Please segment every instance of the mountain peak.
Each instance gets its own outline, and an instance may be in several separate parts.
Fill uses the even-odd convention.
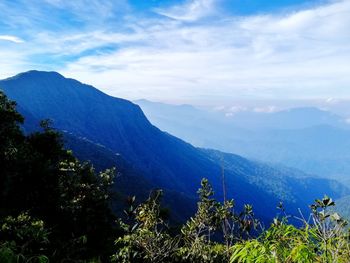
[[[24,79],[33,78],[58,78],[65,79],[65,77],[59,73],[54,71],[46,71],[32,70],[28,70],[30,71],[23,72],[16,75],[12,77],[5,79],[8,80],[13,79],[17,79],[26,78]]]
[[[220,153],[213,156],[179,139],[161,131],[150,123],[138,106],[128,101],[112,97],[100,91],[93,87],[72,79],[67,79],[55,72],[28,71],[5,81],[0,81],[0,86],[11,100],[15,100],[32,123],[36,123],[40,120],[50,118],[57,130],[69,132],[75,138],[85,138],[94,144],[103,145],[112,153],[120,153],[122,158],[126,160],[132,169],[131,176],[135,173],[143,173],[140,182],[148,181],[157,188],[161,188],[180,194],[182,199],[172,199],[172,204],[177,208],[176,212],[186,218],[191,207],[195,206],[195,193],[198,188],[198,184],[203,177],[211,181],[218,198],[222,199],[221,184],[222,162]],[[234,189],[234,192],[228,191],[228,198],[235,198],[238,206],[242,207],[244,203],[252,203],[255,207],[256,214],[262,218],[268,218],[275,214],[275,205],[282,198],[288,205],[296,210],[296,205],[301,206],[321,193],[326,192],[340,198],[339,192],[349,194],[348,189],[335,191],[329,186],[332,182],[325,180],[312,180],[300,182],[287,174],[262,165],[258,165],[243,158],[233,155],[225,156],[225,169],[227,189]],[[142,183],[132,183],[127,191],[133,196],[133,189],[142,188]],[[181,114],[179,118],[187,117],[190,111],[179,105]],[[197,113],[192,115],[190,125],[196,122]],[[129,174],[125,174],[120,180],[127,182]],[[83,151],[85,146],[80,143],[77,147]],[[163,107],[162,113],[171,113]],[[89,154],[94,155],[93,150],[88,150]],[[213,129],[220,129],[220,123]],[[198,138],[198,128],[194,131]],[[223,135],[219,132],[217,138]]]

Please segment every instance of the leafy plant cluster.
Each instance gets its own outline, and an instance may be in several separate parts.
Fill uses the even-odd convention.
[[[199,199],[196,212],[185,224],[175,227],[169,223],[168,212],[161,207],[162,190],[154,190],[145,202],[137,203],[135,197],[128,198],[124,215],[117,217],[111,208],[112,194],[111,187],[114,181],[114,168],[96,174],[91,164],[79,162],[70,151],[64,150],[60,135],[50,128],[50,123],[46,121],[42,123],[42,131],[25,136],[20,127],[24,119],[15,109],[15,103],[8,100],[4,94],[0,93],[0,262],[38,262],[42,263],[51,262],[165,262],[214,262],[350,262],[350,238],[346,221],[333,211],[334,202],[327,196],[311,205],[310,215],[288,216],[282,204],[278,205],[282,215],[275,218],[270,227],[265,229],[254,216],[252,205],[246,205],[241,209],[237,209],[233,199],[219,202],[215,199],[213,190],[208,180],[203,179],[198,193]]]
[[[64,149],[60,134],[50,128],[50,124],[47,120],[41,123],[42,131],[27,135],[22,132],[20,125],[23,121],[22,116],[16,111],[14,102],[8,100],[4,94],[0,92],[0,262],[53,262],[76,262],[90,260],[108,260],[113,251],[113,242],[119,230],[115,221],[115,217],[110,208],[110,187],[113,183],[114,169],[96,173],[91,165],[86,163],[80,163],[71,152]]]
[[[283,216],[274,219],[270,227],[266,230],[254,217],[251,206],[246,205],[241,213],[234,213],[234,204],[232,200],[221,204],[212,198],[213,192],[207,180],[203,178],[202,186],[199,190],[198,212],[182,227],[180,234],[173,236],[169,235],[169,228],[161,218],[159,199],[162,191],[155,191],[145,203],[133,209],[133,205],[125,212],[134,217],[134,224],[121,223],[125,228],[126,234],[116,240],[117,250],[111,260],[116,262],[249,262],[350,262],[350,236],[346,221],[340,217],[338,213],[334,213],[332,208],[335,204],[332,199],[326,196],[322,200],[317,199],[310,207],[310,216],[306,219],[301,213],[299,217],[287,215],[282,204],[278,207],[283,212]],[[292,219],[299,221],[299,228],[287,221]]]
[[[298,228],[293,225],[288,223],[289,216],[285,215],[282,219],[275,218],[269,229],[262,232],[258,238],[240,242],[231,247],[231,262],[349,262],[350,258],[350,237],[346,221],[340,217],[338,213],[332,212],[332,208],[335,204],[331,198],[325,196],[322,200],[318,199],[310,206],[311,210],[311,215],[307,219],[302,215],[294,218],[301,222],[302,226]],[[281,205],[280,209],[285,210]]]
[[[201,183],[201,187],[198,192],[199,196],[198,209],[195,215],[188,220],[180,229],[179,233],[174,235],[165,220],[161,210],[160,201],[162,194],[161,190],[154,191],[150,196],[147,201],[137,206],[134,205],[135,200],[134,196],[129,203],[129,208],[124,212],[127,216],[127,223],[120,220],[120,224],[123,228],[126,234],[116,240],[117,252],[112,256],[112,261],[117,262],[228,262],[231,252],[231,247],[236,241],[250,238],[252,230],[258,226],[258,222],[254,217],[251,206],[246,205],[242,213],[235,213],[233,200],[225,202],[222,204],[216,201],[213,197],[214,193],[211,186],[207,180],[203,179]]]

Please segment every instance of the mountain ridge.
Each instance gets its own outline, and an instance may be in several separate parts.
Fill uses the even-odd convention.
[[[162,131],[150,123],[139,106],[126,100],[109,96],[91,86],[53,73],[37,72],[28,72],[17,77],[0,81],[0,86],[10,98],[17,101],[20,108],[26,115],[30,115],[37,120],[49,118],[53,119],[54,127],[59,130],[71,133],[76,137],[86,138],[93,143],[103,145],[114,153],[118,153],[131,164],[131,168],[141,172],[144,177],[156,187],[163,188],[167,191],[174,191],[182,195],[187,195],[195,200],[200,180],[204,177],[209,179],[213,186],[218,199],[222,200],[222,168],[219,160],[211,157],[208,153],[189,144],[180,139]],[[262,178],[270,182],[275,180],[274,174],[266,174],[253,163],[232,155],[229,160],[232,167],[241,168],[240,161],[250,167],[240,172],[234,169],[228,170],[226,174],[226,185],[228,189],[234,189],[227,198],[235,198],[239,207],[246,203],[252,203],[255,207],[257,215],[270,220],[276,213],[275,207],[282,195],[276,195],[274,184],[266,184],[267,189],[259,188],[259,182],[253,178]],[[324,190],[337,197],[350,193],[348,189],[338,184],[331,188],[331,181],[312,178],[309,183],[305,181],[305,189],[297,182],[298,180],[286,174],[287,181],[282,181],[280,187],[284,187],[293,198],[284,200],[294,210],[313,200],[306,200],[293,194],[293,190],[286,184],[295,185],[301,192],[306,191],[319,195],[320,191],[312,191],[313,185],[318,183],[325,186]],[[189,199],[174,204],[175,209],[193,207],[186,203]],[[272,168],[269,170],[277,173],[276,169]]]
[[[299,112],[290,120],[288,111],[273,113],[238,113],[226,118],[223,112],[207,112],[203,109],[199,114],[195,111],[189,111],[182,118],[178,118],[178,113],[182,113],[182,109],[174,105],[145,103],[139,102],[149,120],[163,130],[171,133],[192,143],[197,147],[212,148],[227,152],[236,153],[250,159],[257,159],[265,162],[294,167],[309,173],[338,180],[350,187],[350,157],[348,151],[350,144],[350,134],[349,125],[345,123],[341,116],[312,107],[306,109],[319,117],[310,118],[304,108],[291,109],[292,112]],[[269,116],[271,127],[265,122],[264,116]],[[280,116],[275,118],[276,114]]]

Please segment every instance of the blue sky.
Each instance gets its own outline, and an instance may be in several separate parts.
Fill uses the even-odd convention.
[[[248,100],[324,99],[324,100],[350,98],[350,0],[182,0],[77,0],[73,1],[59,0],[1,0],[0,5],[0,50],[1,66],[0,79],[31,69],[57,71],[65,75],[93,85],[111,95],[131,99],[147,98],[151,100],[200,104],[227,104],[236,99]]]

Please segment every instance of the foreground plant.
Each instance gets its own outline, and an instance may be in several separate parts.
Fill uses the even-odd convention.
[[[130,199],[130,209],[125,211],[129,224],[119,221],[126,234],[116,240],[116,246],[120,248],[118,252],[112,256],[112,261],[117,262],[171,262],[171,259],[178,245],[176,238],[172,238],[167,232],[168,226],[162,218],[161,215],[160,201],[162,194],[161,190],[153,191],[145,203],[141,204],[134,209],[134,204],[135,198]]]
[[[45,227],[43,221],[34,219],[27,213],[22,213],[16,217],[8,216],[1,221],[0,228],[0,262],[14,263],[29,262],[36,262],[45,263],[50,261],[47,256],[44,255],[48,252],[49,238],[49,233]]]
[[[276,218],[268,230],[262,233],[258,238],[238,243],[231,247],[232,251],[231,262],[335,262],[349,262],[350,258],[349,237],[349,233],[346,228],[347,222],[329,208],[335,205],[331,198],[326,196],[321,200],[317,199],[311,206],[311,214],[308,220],[302,215],[296,218],[302,221],[303,226],[298,228],[288,223],[288,217],[284,217],[280,220]]]

